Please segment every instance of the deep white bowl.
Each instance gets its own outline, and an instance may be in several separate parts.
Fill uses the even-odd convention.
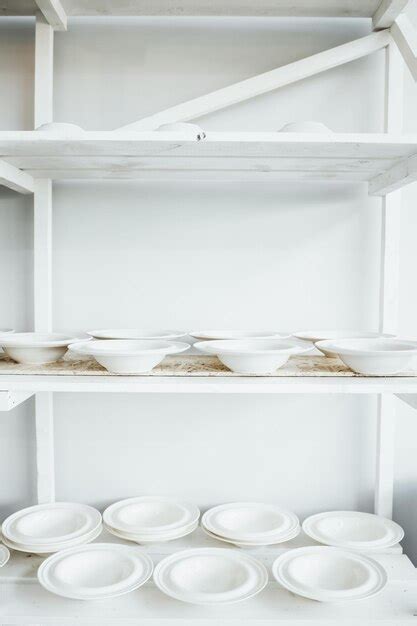
[[[313,348],[302,346],[297,342],[290,339],[280,340],[256,340],[240,340],[206,341],[195,343],[194,347],[206,354],[216,355],[223,364],[236,373],[262,375],[271,374],[286,363],[291,355],[304,354]]]
[[[285,339],[291,337],[290,333],[286,332],[285,333],[272,330],[199,330],[190,332],[189,335],[194,338],[202,341],[221,340],[260,339]]]
[[[0,335],[0,345],[9,357],[18,362],[31,365],[40,365],[54,362],[63,356],[72,342],[77,341],[76,337],[69,337],[68,335],[55,333],[46,333],[27,332],[23,333],[13,333],[5,335]]]
[[[297,122],[286,123],[278,132],[283,132],[316,133],[332,133],[331,129],[330,129],[324,124],[320,122],[312,121],[295,121]]]
[[[86,342],[81,342],[71,345],[70,352],[83,355],[89,355],[95,358],[97,362],[111,372],[116,374],[125,375],[132,375],[146,373],[150,371],[163,360],[166,355],[180,353],[190,348],[189,344],[179,342],[156,340],[117,340],[108,339],[104,340],[93,340]]]
[[[408,367],[417,353],[417,342],[407,341],[395,338],[380,338],[371,339],[342,339],[335,341],[328,341],[318,342],[317,347],[321,350],[325,349],[338,355],[341,360],[351,369],[356,372],[363,375],[388,376],[399,373]]]
[[[392,337],[395,335],[383,334],[371,331],[355,330],[345,330],[311,330],[294,333],[294,336],[302,340],[314,343],[317,349],[319,349],[317,345],[318,341],[334,340],[356,338],[367,338]],[[332,357],[337,356],[337,354],[323,346],[320,350],[325,356]]]
[[[46,123],[36,128],[36,132],[46,132],[52,134],[77,135],[84,133],[84,129],[77,125],[70,123],[52,122],[50,123]]]
[[[172,123],[167,123],[160,126],[155,130],[160,132],[179,133],[190,137],[191,138],[199,140],[205,138],[205,133],[202,128],[195,124],[186,122],[176,122]]]

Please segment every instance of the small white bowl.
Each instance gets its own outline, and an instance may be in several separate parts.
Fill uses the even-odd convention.
[[[231,370],[237,373],[261,375],[271,374],[286,363],[291,355],[304,354],[313,348],[301,346],[298,342],[288,339],[282,340],[278,339],[264,340],[256,339],[254,340],[238,340],[208,341],[198,342],[193,346],[202,352],[207,354],[216,355],[222,363]]]
[[[290,132],[307,133],[332,133],[331,129],[330,129],[324,124],[320,122],[310,121],[298,121],[285,124],[278,132],[284,132],[292,133]]]
[[[101,329],[99,330],[95,330],[87,331],[87,334],[95,339],[108,339],[131,340],[174,340],[186,336],[188,333],[177,330],[154,330],[132,329]]]
[[[375,332],[359,330],[311,330],[294,333],[294,336],[304,341],[313,342],[318,350],[317,342],[321,341],[330,340],[366,338],[394,337],[394,335],[383,334]],[[338,356],[337,354],[327,349],[323,346],[320,350],[325,356],[332,357]]]
[[[177,354],[186,350],[191,346],[183,342],[144,340],[114,340],[110,339],[102,340],[93,340],[86,342],[79,342],[70,346],[70,352],[83,355],[89,355],[95,358],[97,362],[111,372],[116,374],[125,375],[132,375],[146,373],[150,371],[163,360],[166,355],[171,354]]]
[[[408,367],[417,353],[417,342],[407,341],[395,338],[379,338],[372,339],[361,338],[355,339],[342,339],[334,341],[328,341],[318,342],[317,347],[321,350],[327,350],[338,355],[341,360],[351,369],[360,374],[372,376],[389,376],[399,373]]]
[[[50,123],[46,123],[36,128],[36,132],[43,132],[52,134],[71,135],[79,135],[84,133],[84,129],[77,125],[69,123],[52,122]]]
[[[70,337],[64,334],[49,333],[25,332],[23,333],[13,333],[5,335],[0,335],[0,345],[9,357],[18,362],[31,365],[40,365],[54,362],[63,356],[72,342],[77,341],[76,337]]]
[[[184,122],[177,122],[173,123],[167,123],[160,126],[155,131],[161,132],[180,133],[194,139],[200,140],[205,138],[206,134],[198,125],[190,123]]]
[[[273,330],[267,330],[263,331],[257,330],[201,330],[189,332],[189,335],[194,338],[202,341],[213,340],[263,339],[285,339],[291,336],[288,332],[284,333]]]

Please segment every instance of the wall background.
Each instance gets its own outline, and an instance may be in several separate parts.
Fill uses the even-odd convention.
[[[364,186],[343,184],[245,184],[99,182],[73,181],[54,184],[54,312],[56,329],[77,331],[103,326],[181,327],[247,326],[296,330],[309,327],[377,327],[381,201],[368,198]],[[267,499],[293,509],[302,517],[321,510],[341,508],[372,511],[375,454],[376,398],[340,396],[221,397],[55,394],[57,498],[104,505],[120,497],[150,493],[171,493],[195,500],[202,508],[231,499]],[[369,33],[369,23],[357,20],[174,19],[123,19],[71,20],[68,32],[55,34],[55,120],[76,123],[89,130],[112,129],[168,106]],[[290,120],[318,119],[337,132],[381,132],[383,107],[383,53],[376,54],[199,120],[205,130],[276,130]],[[0,325],[23,330],[32,328],[32,200],[0,188]],[[0,19],[0,130],[32,129],[34,21],[33,19]],[[5,479],[0,494],[0,516],[35,501],[33,402],[29,402],[10,413],[0,414],[0,469]],[[400,405],[398,419],[395,518],[406,528],[406,551],[417,560],[417,475],[414,440],[417,430],[414,411]],[[400,333],[416,336],[417,299],[413,293],[417,223],[415,185],[403,192]],[[417,90],[405,69],[405,130],[417,133]]]

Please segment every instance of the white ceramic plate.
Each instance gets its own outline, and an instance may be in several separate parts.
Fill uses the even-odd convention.
[[[105,525],[106,530],[110,533],[120,538],[140,544],[148,544],[159,543],[179,539],[192,533],[198,526],[198,522],[196,522],[191,525],[174,531],[164,533],[140,535],[136,534],[125,533]]]
[[[187,122],[175,122],[173,123],[167,123],[159,126],[156,130],[159,132],[180,133],[194,139],[199,140],[204,139],[206,135],[202,128],[195,124]]]
[[[268,581],[268,574],[264,565],[246,554],[229,549],[215,548],[201,548],[177,552],[162,560],[156,567],[154,573],[154,581],[157,587],[165,594],[178,600],[195,604],[206,605],[221,605],[245,600],[259,593],[266,585]]]
[[[108,543],[100,543],[74,548],[56,553],[45,560],[38,569],[38,580],[43,587],[51,592],[64,597],[76,599],[89,600],[112,598],[135,590],[145,583],[151,576],[153,567],[151,559],[144,553],[133,547]]]
[[[99,330],[95,330],[87,331],[87,334],[96,339],[116,339],[123,340],[127,339],[134,340],[174,340],[188,335],[185,332],[176,330],[164,330],[124,329],[101,329]]]
[[[33,364],[44,364],[54,362],[64,355],[69,345],[78,339],[63,334],[53,333],[46,333],[27,332],[23,333],[12,333],[5,335],[0,335],[0,345],[9,357],[20,363]]]
[[[212,508],[203,514],[201,524],[213,534],[240,542],[254,542],[265,541],[272,538],[276,541],[279,536],[288,536],[300,526],[299,520],[297,516],[274,505],[254,502],[239,502],[223,504]]]
[[[387,574],[383,567],[371,558],[361,554],[333,547],[309,547],[295,549],[284,553],[275,560],[272,567],[272,573],[278,583],[291,592],[301,596],[320,601],[344,601],[368,598],[380,592],[387,583]]]
[[[5,545],[0,545],[0,567],[2,567],[8,562],[10,557],[10,553],[8,549]]]
[[[47,555],[66,549],[90,543],[100,536],[100,535],[104,527],[100,524],[95,530],[76,539],[65,541],[59,543],[39,545],[33,545],[13,542],[3,537],[3,541],[8,547],[20,552],[42,555]]]
[[[53,134],[58,134],[67,136],[78,135],[84,133],[84,129],[77,125],[71,123],[53,122],[49,122],[51,123],[46,123],[36,128],[36,132],[45,132]]]
[[[278,132],[288,132],[311,133],[332,133],[331,129],[330,129],[324,124],[320,122],[312,121],[295,121],[297,122],[286,123]]]
[[[0,336],[4,334],[10,334],[16,332],[12,329],[4,328],[0,328]]]
[[[2,533],[4,538],[14,543],[41,547],[47,545],[60,543],[77,539],[94,531],[101,526],[101,513],[91,506],[75,503],[57,502],[48,504],[37,505],[23,509],[6,518],[2,525]]]
[[[347,338],[368,338],[389,337],[393,337],[393,335],[383,334],[369,331],[357,330],[345,330],[312,330],[294,333],[294,337],[317,344],[319,341],[330,340],[337,340]],[[323,347],[319,350],[326,356],[333,357],[338,355]]]
[[[119,501],[109,506],[103,513],[103,519],[106,525],[124,533],[141,535],[174,532],[198,522],[200,515],[200,511],[197,506],[168,497],[150,496],[142,496]]]
[[[254,340],[240,340],[206,341],[196,343],[193,347],[204,353],[209,354],[216,355],[221,362],[232,371],[242,374],[249,374],[262,375],[271,374],[286,363],[291,355],[299,354],[303,354],[311,350],[313,347],[306,347],[295,341],[290,339],[281,340],[275,339],[266,340],[256,339]]]
[[[407,341],[395,338],[378,338],[372,339],[360,338],[356,339],[343,339],[332,341],[317,342],[317,348],[327,350],[336,353],[343,362],[351,369],[356,372],[364,375],[387,376],[399,373],[408,367],[417,353],[417,342]]]
[[[284,333],[273,330],[267,330],[263,331],[257,330],[203,330],[199,331],[192,331],[189,335],[194,338],[204,341],[205,340],[226,340],[249,339],[283,339],[291,337],[289,333]]]
[[[373,514],[353,511],[333,511],[321,513],[308,517],[302,524],[303,531],[314,540],[324,544],[343,548],[363,550],[382,549],[390,547],[400,542],[404,536],[404,531],[400,526],[391,520]]]
[[[70,345],[70,353],[93,356],[96,361],[112,373],[124,375],[132,375],[146,373],[150,371],[163,360],[166,355],[171,354],[177,354],[186,350],[190,347],[188,343],[170,341],[156,340],[113,340],[111,339],[99,340],[94,339],[87,342],[80,342]]]
[[[296,528],[292,533],[286,536],[282,536],[280,535],[278,539],[272,537],[267,540],[263,540],[258,542],[247,542],[234,540],[224,537],[215,534],[211,532],[202,524],[201,527],[204,532],[209,536],[220,541],[240,547],[245,548],[253,548],[271,545],[277,545],[291,540],[297,537],[301,531],[301,527]]]

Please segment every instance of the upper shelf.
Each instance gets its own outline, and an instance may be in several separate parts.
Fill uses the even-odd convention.
[[[64,179],[75,178],[119,178],[149,180],[161,179],[224,180],[249,181],[316,180],[369,182],[370,194],[382,195],[417,179],[417,135],[357,134],[314,134],[263,132],[208,132],[205,138],[199,141],[183,134],[153,131],[147,132],[85,132],[79,137],[52,136],[34,131],[16,131],[12,132],[0,132],[0,159],[38,178]]]
[[[213,16],[222,15],[236,16],[240,15],[253,16],[332,17],[372,17],[380,4],[380,0],[244,0],[68,0],[60,0],[67,16],[131,16],[152,15],[185,16],[191,15],[202,16]],[[34,15],[38,8],[35,0],[1,0],[0,5],[0,15]]]

